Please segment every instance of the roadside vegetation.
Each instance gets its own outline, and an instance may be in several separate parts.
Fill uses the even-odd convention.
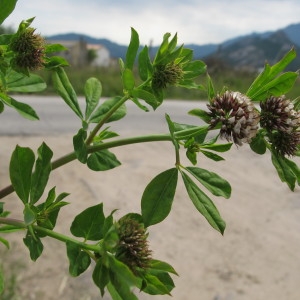
[[[88,66],[83,68],[67,67],[66,72],[76,91],[80,95],[84,94],[82,83],[86,81],[87,78],[96,77],[102,84],[103,91],[102,95],[105,97],[112,97],[121,93],[123,88],[120,76],[120,70],[118,64],[114,67],[105,68],[103,67],[92,67]],[[230,87],[233,90],[237,90],[245,93],[251,83],[258,74],[258,72],[252,72],[245,70],[235,70],[221,62],[213,62],[207,61],[208,68],[208,72],[214,80],[213,83],[216,91],[221,92],[224,86]],[[166,89],[165,94],[167,99],[196,100],[207,100],[207,94],[205,90],[187,89],[175,87],[170,87]],[[42,94],[54,94],[54,90],[51,78],[51,73],[44,70],[39,72],[39,74],[45,81],[48,87]],[[300,93],[300,77],[294,87],[286,96],[293,99],[297,97]],[[196,80],[200,84],[206,84],[206,76],[204,75]]]

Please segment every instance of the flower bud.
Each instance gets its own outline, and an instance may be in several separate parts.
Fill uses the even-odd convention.
[[[148,247],[148,243],[147,239],[148,235],[145,230],[143,225],[136,220],[129,217],[125,217],[120,220],[117,227],[118,228],[119,242],[116,253],[116,258],[124,263],[135,273],[139,270],[144,270],[148,268],[151,260],[151,252]]]
[[[35,34],[35,29],[30,27],[22,31],[17,33],[12,40],[8,48],[16,54],[12,60],[12,65],[17,68],[23,69],[36,70],[40,69],[43,65],[44,59],[44,40],[39,34]]]
[[[152,81],[152,86],[154,90],[159,89],[163,89],[167,87],[169,85],[174,85],[178,84],[181,79],[183,79],[184,74],[182,69],[180,65],[178,64],[172,63],[168,63],[170,64],[156,66],[153,74]]]

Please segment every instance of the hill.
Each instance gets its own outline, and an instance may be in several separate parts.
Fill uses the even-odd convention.
[[[260,33],[252,33],[248,35],[236,37],[219,44],[207,44],[203,45],[191,44],[186,44],[185,46],[193,50],[195,59],[217,59],[222,61],[229,65],[238,68],[256,69],[264,65],[265,61],[267,61],[272,64],[279,59],[286,52],[294,46],[300,54],[300,23],[296,24],[292,24],[282,29]],[[47,37],[48,40],[73,40],[84,39],[87,43],[100,44],[104,46],[110,51],[111,57],[116,58],[124,58],[126,52],[127,46],[116,43],[107,39],[95,38],[90,36],[77,33],[66,33]],[[291,69],[299,68],[300,64],[300,58],[297,58],[291,65]],[[152,48],[153,52],[157,49],[157,46]]]

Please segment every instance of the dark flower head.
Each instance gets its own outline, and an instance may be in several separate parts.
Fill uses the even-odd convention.
[[[175,64],[174,62],[164,65],[158,65],[155,67],[152,79],[152,87],[154,90],[159,89],[163,89],[167,87],[169,85],[175,85],[179,83],[182,78],[183,80],[184,73],[180,64]]]
[[[225,138],[229,141],[233,140],[235,144],[241,146],[243,142],[249,143],[256,134],[258,128],[259,114],[250,99],[246,96],[238,92],[226,91],[222,96],[218,95],[213,99],[209,105],[207,105],[210,112],[207,114],[211,117],[210,124],[210,128],[213,129],[219,124],[221,125],[220,134],[221,138]]]
[[[300,112],[295,110],[292,102],[284,97],[285,96],[277,97],[272,96],[265,101],[260,103],[261,108],[261,112],[260,125],[268,131],[278,130],[284,132],[291,132],[300,126]]]
[[[281,131],[274,131],[271,138],[272,146],[277,153],[281,156],[286,156],[284,155],[290,156],[294,156],[299,149],[300,149],[300,131],[287,132]]]
[[[15,55],[12,61],[13,66],[17,68],[23,69],[36,70],[40,69],[43,65],[44,61],[44,39],[40,35],[35,33],[35,29],[30,27],[17,33],[12,40],[8,48],[13,51]]]
[[[121,219],[118,223],[117,229],[119,237],[119,243],[117,247],[116,258],[124,263],[135,273],[139,270],[144,270],[148,268],[150,264],[151,258],[151,252],[148,247],[148,243],[147,239],[148,235],[143,225],[136,220],[129,217],[126,217]]]

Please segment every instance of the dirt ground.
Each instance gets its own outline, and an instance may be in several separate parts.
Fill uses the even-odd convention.
[[[246,145],[238,149],[233,146],[231,151],[223,155],[227,160],[218,163],[205,159],[199,160],[199,166],[218,173],[231,183],[233,191],[230,199],[217,198],[213,199],[227,225],[225,236],[221,235],[209,226],[205,219],[198,213],[189,199],[180,180],[171,213],[166,220],[150,229],[150,245],[155,258],[167,261],[172,264],[180,276],[174,278],[176,287],[172,293],[173,297],[165,296],[152,297],[141,293],[138,299],[145,300],[151,299],[198,300],[299,300],[300,264],[300,187],[292,192],[279,179],[268,155],[260,156],[252,153]],[[96,173],[78,162],[74,162],[52,173],[49,183],[49,189],[56,185],[57,193],[70,191],[71,195],[67,199],[71,204],[62,209],[57,225],[56,231],[68,234],[70,225],[74,217],[85,208],[103,202],[106,214],[118,207],[117,217],[131,211],[140,212],[140,199],[145,187],[155,175],[175,165],[174,151],[169,143],[161,143],[125,147],[113,150],[123,165],[111,171]],[[69,277],[65,245],[48,237],[43,240],[45,248],[41,257],[35,262],[30,261],[29,254],[22,241],[24,233],[20,232],[5,236],[11,243],[11,248],[8,252],[0,244],[0,261],[4,266],[8,287],[15,280],[14,296],[9,299],[78,300],[88,300],[101,299],[99,291],[91,279],[92,268],[82,275],[76,278]],[[41,137],[7,137],[1,136],[1,154],[0,183],[2,188],[8,184],[8,168],[9,158],[16,144],[37,148],[43,141]],[[71,136],[50,136],[44,141],[53,149],[55,158],[72,151]],[[22,218],[22,208],[14,193],[5,199],[5,209],[12,211],[11,217]],[[183,164],[187,163],[182,152]],[[108,294],[103,299],[111,299]]]

